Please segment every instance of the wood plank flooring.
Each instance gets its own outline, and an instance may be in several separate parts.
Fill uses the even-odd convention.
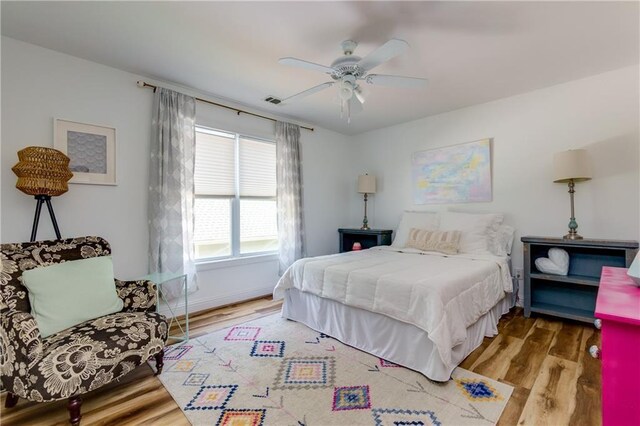
[[[500,334],[493,338],[485,338],[481,346],[464,360],[461,367],[514,386],[514,392],[500,420],[498,425],[575,425],[584,426],[601,424],[600,377],[600,361],[590,357],[586,351],[589,346],[600,343],[600,334],[591,325],[555,320],[549,317],[524,318],[521,309],[516,308],[503,317],[498,326]],[[82,425],[188,425],[186,418],[148,366],[142,366],[117,383],[113,383],[84,396]],[[267,297],[195,314],[191,317],[190,328],[192,338],[230,326],[278,312],[282,304]],[[37,404],[22,400],[13,409],[5,409],[3,394],[0,421],[1,425],[67,425],[66,401]]]

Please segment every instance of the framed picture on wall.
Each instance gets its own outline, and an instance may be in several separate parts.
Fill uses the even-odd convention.
[[[412,157],[412,188],[415,204],[471,203],[476,202],[492,202],[491,144],[491,138],[477,141],[419,152],[415,152]]]
[[[70,168],[73,173],[70,183],[108,185],[116,185],[116,132],[115,128],[86,124],[60,119],[54,119],[54,147],[67,155],[70,159]]]

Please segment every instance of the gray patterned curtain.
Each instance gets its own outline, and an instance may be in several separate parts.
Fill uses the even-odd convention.
[[[277,121],[276,126],[277,186],[277,211],[279,254],[279,271],[282,275],[289,266],[299,259],[305,256],[303,215],[301,170],[299,140],[300,136],[300,126]]]
[[[195,98],[163,88],[157,88],[154,94],[150,162],[149,191],[149,235],[150,272],[186,273],[189,292],[197,290],[193,240],[194,216],[195,113]],[[164,288],[165,295],[178,298],[182,293],[181,283],[176,283],[171,287]]]

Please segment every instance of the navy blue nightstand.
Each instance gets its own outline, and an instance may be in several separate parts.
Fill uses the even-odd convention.
[[[340,236],[339,241],[339,250],[341,253],[351,251],[354,243],[359,242],[364,250],[375,246],[386,245],[390,245],[392,241],[392,230],[378,230],[374,229],[364,230],[358,229],[340,228],[338,231]]]

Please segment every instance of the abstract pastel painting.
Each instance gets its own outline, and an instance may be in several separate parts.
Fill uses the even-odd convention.
[[[480,202],[492,201],[491,161],[491,138],[478,141],[431,150],[417,152],[412,155],[412,187],[415,204],[434,204]]]

